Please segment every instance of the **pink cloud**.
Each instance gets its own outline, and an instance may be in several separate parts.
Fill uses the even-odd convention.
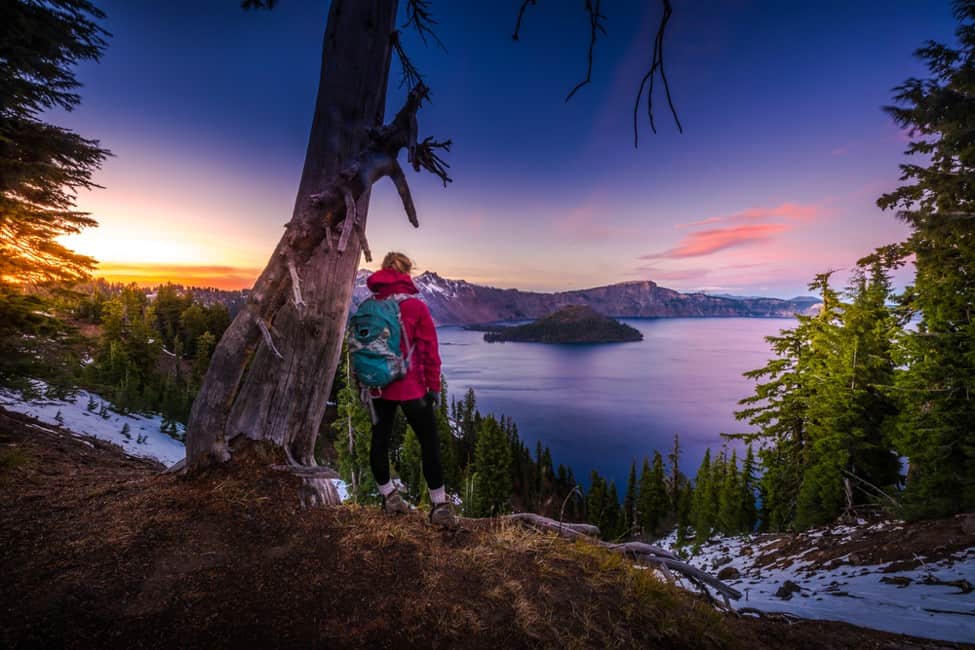
[[[704,219],[683,224],[678,224],[674,227],[677,229],[681,229],[690,227],[703,225],[707,225],[720,222],[723,220],[723,217],[709,217]]]
[[[709,217],[705,219],[677,225],[678,229],[689,227],[719,223],[746,223],[759,220],[772,219],[776,218],[791,221],[810,221],[825,216],[828,212],[822,205],[814,204],[804,204],[793,202],[784,202],[774,207],[757,207],[749,208],[739,212],[728,215]]]
[[[775,236],[791,229],[790,224],[776,223],[756,224],[706,230],[689,234],[675,247],[659,253],[644,255],[639,259],[651,260],[664,258],[675,259],[708,255],[723,250],[766,241]]]

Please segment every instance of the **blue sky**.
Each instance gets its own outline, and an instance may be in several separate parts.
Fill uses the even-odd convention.
[[[497,286],[556,291],[646,278],[675,289],[787,296],[803,293],[814,272],[849,268],[858,257],[905,234],[894,216],[875,207],[878,195],[895,187],[907,138],[880,109],[891,101],[892,87],[925,71],[911,53],[927,39],[953,42],[954,23],[948,1],[796,2],[761,0],[676,1],[665,44],[668,76],[685,133],[679,135],[657,86],[657,135],[642,117],[640,149],[632,145],[632,112],[637,86],[648,64],[660,9],[659,2],[603,2],[607,35],[596,44],[593,81],[566,104],[564,96],[585,74],[589,22],[581,1],[542,0],[528,9],[519,42],[510,39],[520,2],[433,1],[444,51],[406,33],[404,43],[433,90],[433,102],[420,112],[420,132],[455,141],[449,159],[454,182],[445,190],[434,177],[410,174],[422,228],[410,228],[392,186],[383,180],[374,193],[368,227],[373,251],[404,250],[421,269]],[[115,154],[96,177],[105,188],[80,196],[79,204],[99,218],[101,226],[67,241],[102,260],[104,274],[248,287],[268,258],[292,210],[314,106],[327,1],[282,0],[273,12],[243,12],[235,1],[139,3],[101,1],[112,37],[101,62],[80,67],[83,104],[77,111],[53,119],[110,148]],[[398,61],[393,61],[387,114],[391,115],[403,100]]]

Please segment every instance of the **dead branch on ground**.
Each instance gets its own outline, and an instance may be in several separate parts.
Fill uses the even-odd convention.
[[[533,513],[519,513],[500,517],[501,520],[512,521],[539,530],[552,531],[562,537],[573,539],[583,538],[590,542],[608,550],[622,555],[641,565],[660,569],[666,575],[675,572],[686,578],[717,605],[707,587],[714,589],[723,597],[726,605],[731,606],[727,599],[740,600],[741,593],[713,576],[677,558],[673,553],[652,545],[640,542],[612,543],[598,539],[599,528],[589,524],[564,523]]]

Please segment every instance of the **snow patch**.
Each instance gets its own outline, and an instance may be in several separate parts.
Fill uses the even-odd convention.
[[[34,381],[33,385],[36,393],[42,397],[26,398],[14,391],[0,389],[0,405],[7,410],[24,414],[44,424],[60,426],[71,431],[74,437],[88,436],[116,444],[128,455],[156,460],[169,467],[185,457],[185,445],[162,431],[163,418],[156,414],[121,414],[111,409],[109,403],[96,394],[81,390],[76,391],[71,397],[64,399],[47,397],[48,387],[42,382]],[[177,435],[184,436],[183,425],[175,423]]]
[[[793,556],[781,558],[766,566],[757,566],[765,550],[778,540],[765,541],[764,536],[713,537],[690,558],[691,563],[711,572],[732,568],[738,572],[738,577],[724,581],[743,593],[742,599],[732,603],[737,609],[751,607],[767,612],[782,612],[810,619],[834,620],[886,631],[939,640],[971,643],[975,642],[975,592],[961,594],[957,588],[923,583],[932,578],[944,582],[965,580],[975,585],[975,549],[969,549],[939,561],[933,561],[916,569],[885,573],[886,564],[865,566],[844,564],[846,557],[839,558],[832,569],[815,568],[803,558],[812,548]],[[690,552],[690,546],[676,547],[676,534],[672,534],[657,543],[662,548],[677,553]],[[775,594],[787,580],[799,586],[799,591],[784,599]],[[896,526],[893,521],[860,528],[861,533]],[[852,535],[856,529],[850,526],[832,528],[832,535]],[[823,530],[799,534],[811,540],[821,538]]]

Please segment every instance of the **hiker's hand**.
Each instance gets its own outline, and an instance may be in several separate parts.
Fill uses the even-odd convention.
[[[429,404],[435,407],[439,405],[440,397],[440,393],[433,391],[428,391],[426,394],[426,398]]]

